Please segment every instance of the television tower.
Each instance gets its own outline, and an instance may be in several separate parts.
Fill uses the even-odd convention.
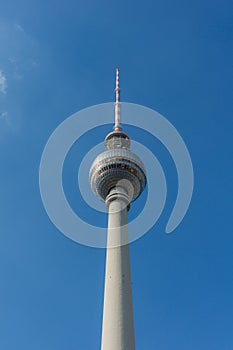
[[[138,198],[144,189],[146,184],[146,175],[143,163],[137,155],[130,151],[130,139],[122,130],[120,119],[120,99],[119,70],[117,67],[116,72],[116,82],[115,121],[114,130],[106,136],[105,141],[106,151],[97,156],[92,165],[90,170],[89,177],[91,188],[95,195],[106,203],[106,207],[108,211],[108,231],[106,261],[105,278],[104,303],[102,327],[102,337],[101,350],[135,350],[134,326],[130,269],[130,256],[128,240],[128,211],[130,208],[130,203]]]

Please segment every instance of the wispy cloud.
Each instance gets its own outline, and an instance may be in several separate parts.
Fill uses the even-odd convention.
[[[14,24],[16,30],[23,32],[24,32],[24,30],[20,24],[16,23],[15,22],[15,26]]]
[[[17,130],[16,127],[15,123],[13,124],[9,114],[7,111],[3,111],[1,112],[0,110],[0,131],[2,132],[4,130],[10,130],[12,131]]]
[[[7,121],[8,117],[8,113],[7,112],[4,112],[0,113],[0,120],[3,121]]]
[[[4,74],[0,69],[0,92],[4,94],[6,93],[7,85],[7,83],[6,78]]]

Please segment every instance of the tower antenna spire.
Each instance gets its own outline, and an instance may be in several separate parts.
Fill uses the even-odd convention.
[[[119,68],[116,68],[116,80],[115,97],[115,120],[114,131],[119,131],[121,130],[120,119],[120,93],[119,76]]]

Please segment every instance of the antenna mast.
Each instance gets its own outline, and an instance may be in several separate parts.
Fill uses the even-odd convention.
[[[116,68],[116,80],[115,97],[116,97],[115,104],[115,122],[114,131],[119,131],[121,130],[120,119],[120,93],[119,76],[119,68]]]

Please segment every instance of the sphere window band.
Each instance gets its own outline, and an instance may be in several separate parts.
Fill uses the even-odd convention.
[[[141,166],[136,162],[131,161],[132,157],[135,161],[134,154],[128,151],[131,155],[127,159],[118,157],[109,157],[104,159],[103,158],[98,163],[94,162],[93,166],[90,172],[90,183],[92,184],[92,188],[95,194],[100,198],[105,201],[108,194],[110,190],[116,186],[118,182],[124,179],[128,181],[133,187],[133,195],[130,201],[134,201],[139,195],[144,188],[146,184],[146,177],[144,172]]]

